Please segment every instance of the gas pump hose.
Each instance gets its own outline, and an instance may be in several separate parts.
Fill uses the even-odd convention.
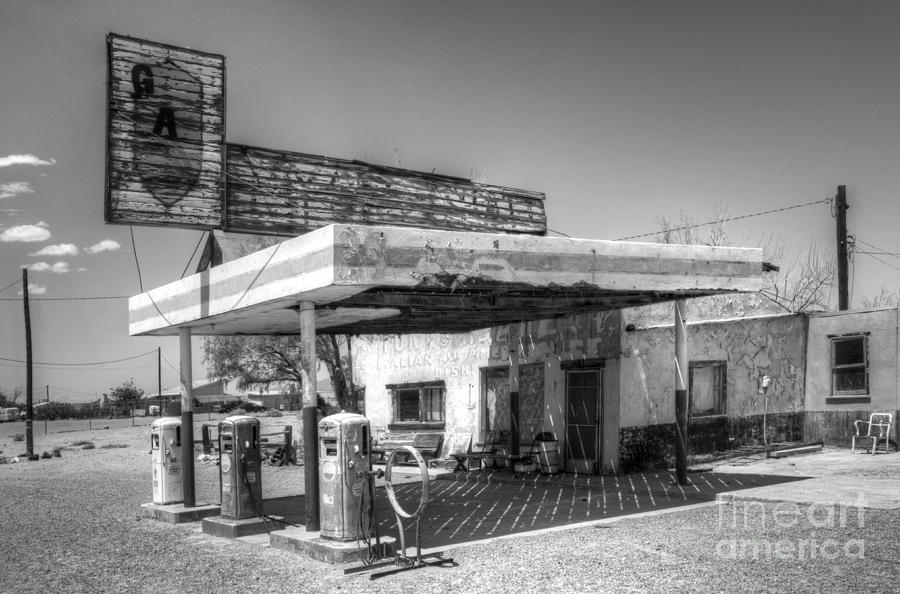
[[[374,534],[378,542],[377,524],[375,515],[374,482],[375,477],[383,476],[383,471],[379,470],[375,471],[363,471],[358,474],[364,481],[357,507],[357,547],[359,551],[361,562],[365,565],[370,565],[380,558],[380,551],[372,546],[371,535]],[[369,525],[365,526],[362,501],[368,497],[369,511]],[[365,554],[361,547],[360,541],[365,542]]]
[[[241,457],[243,479],[245,486],[250,494],[250,498],[256,512],[262,521],[267,534],[271,534],[267,520],[289,525],[295,527],[302,527],[302,525],[288,521],[285,519],[279,519],[266,515],[263,508],[263,499],[261,489],[260,490],[259,502],[257,502],[252,489],[247,478],[246,463],[246,459],[243,454]]]

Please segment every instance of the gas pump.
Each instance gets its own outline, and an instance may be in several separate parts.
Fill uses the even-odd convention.
[[[374,488],[371,478],[371,441],[369,421],[362,415],[350,413],[340,413],[323,418],[319,423],[320,530],[323,538],[345,541],[370,538],[374,529],[372,519]]]
[[[183,486],[181,457],[182,453],[181,436],[181,420],[174,417],[165,417],[154,421],[151,425],[151,456],[153,495],[153,504],[166,504],[183,502]]]
[[[239,415],[225,418],[218,424],[220,460],[221,507],[220,511],[222,518],[243,519],[261,515],[262,490],[261,477],[261,460],[259,444],[260,424],[258,420],[248,416]]]

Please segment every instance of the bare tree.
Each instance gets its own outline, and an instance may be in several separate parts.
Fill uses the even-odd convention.
[[[836,263],[821,250],[816,243],[811,244],[805,252],[794,258],[787,257],[784,242],[778,238],[764,244],[765,261],[776,263],[779,267],[778,271],[766,275],[764,281],[765,286],[760,292],[786,311],[794,313],[817,311],[827,311],[834,308],[833,298]]]
[[[760,293],[779,308],[792,313],[829,310],[834,308],[833,299],[836,263],[814,243],[802,254],[796,257],[788,257],[784,241],[779,238],[772,238],[761,244],[764,251],[764,260],[776,265],[779,269],[766,273],[764,280],[764,287]],[[657,221],[661,228],[660,241],[664,243],[699,244],[714,246],[725,246],[734,245],[729,236],[726,224],[730,213],[725,205],[716,206],[713,220],[699,225],[683,211],[677,224],[664,217],[659,217]],[[720,296],[709,301],[705,310],[724,300],[733,308],[734,297]],[[707,231],[705,240],[700,236],[703,228]]]
[[[898,303],[898,293],[894,291],[888,291],[885,286],[880,286],[880,293],[870,298],[864,295],[861,299],[861,306],[866,309],[872,309],[896,306]]]

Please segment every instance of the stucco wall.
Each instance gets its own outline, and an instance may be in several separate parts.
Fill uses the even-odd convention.
[[[890,411],[898,409],[897,356],[897,308],[888,309],[815,315],[809,318],[809,338],[806,387],[806,411],[830,411],[877,410]],[[829,336],[835,336],[861,333],[868,333],[869,401],[827,403],[831,396],[831,351]]]
[[[773,378],[768,393],[768,410],[773,413],[803,411],[804,363],[806,320],[800,314],[772,317],[737,319],[716,322],[692,323],[688,319],[688,356],[691,361],[707,361],[720,360],[726,362],[726,393],[725,414],[729,416],[743,416],[763,413],[764,399],[758,392],[758,377],[765,374]],[[674,361],[674,328],[670,325],[636,329],[623,334],[621,364],[621,426],[626,427],[670,423],[674,423],[675,366]]]
[[[390,424],[392,411],[391,394],[385,385],[443,380],[446,386],[446,427],[448,431],[469,431],[478,426],[480,378],[479,368],[488,365],[491,342],[491,330],[482,330],[466,334],[390,335],[369,335],[352,338],[352,349],[354,384],[366,387],[366,415],[374,427],[386,427]]]
[[[509,325],[465,334],[362,336],[352,338],[354,384],[366,387],[366,414],[374,427],[387,427],[391,421],[391,393],[385,386],[391,384],[444,380],[446,384],[446,414],[445,433],[470,432],[479,438],[486,423],[486,408],[482,399],[484,392],[481,369],[490,368],[501,374],[509,367],[510,343],[514,340],[521,366],[540,365],[540,374],[533,367],[527,375],[534,378],[542,378],[542,412],[528,419],[523,417],[522,437],[545,431],[554,433],[564,446],[565,420],[565,366],[617,358],[621,315],[617,312],[603,312],[520,324],[518,340],[511,339]],[[604,459],[617,457],[618,415],[618,368],[608,360],[604,381],[603,452]],[[508,383],[501,382],[502,397],[508,398]],[[508,428],[508,419],[500,419],[501,428]]]

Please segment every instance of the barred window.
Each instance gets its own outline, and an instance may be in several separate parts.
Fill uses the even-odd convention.
[[[441,380],[422,383],[400,384],[387,385],[387,387],[392,393],[392,425],[400,427],[423,425],[430,427],[443,427],[445,420],[445,385]]]

